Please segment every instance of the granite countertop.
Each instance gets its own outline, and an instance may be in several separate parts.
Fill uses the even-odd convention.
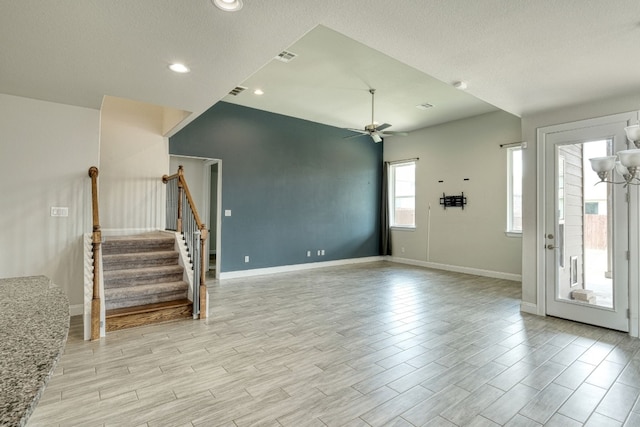
[[[4,279],[0,279],[0,426],[24,426],[35,407],[64,349],[69,329],[69,304],[67,296],[45,276],[35,276]]]

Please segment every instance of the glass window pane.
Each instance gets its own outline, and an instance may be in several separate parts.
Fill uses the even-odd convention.
[[[509,150],[508,169],[509,167],[508,175],[509,179],[508,194],[508,220],[507,231],[522,232],[522,148],[514,148]]]
[[[415,226],[415,162],[392,165],[389,185],[391,192],[390,203],[391,201],[391,226],[398,226],[411,227]]]

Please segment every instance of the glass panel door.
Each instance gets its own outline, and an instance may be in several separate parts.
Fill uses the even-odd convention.
[[[626,190],[622,186],[602,183],[590,167],[589,158],[611,155],[624,147],[625,138],[623,129],[609,125],[561,132],[550,136],[546,142],[546,215],[545,256],[547,275],[546,304],[547,314],[624,331],[628,330],[627,310],[628,306],[628,263],[626,256],[628,247]],[[605,137],[592,138],[601,135]]]

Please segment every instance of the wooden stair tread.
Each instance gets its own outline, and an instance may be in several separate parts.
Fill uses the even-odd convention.
[[[113,236],[106,238],[102,245],[103,255],[118,254],[132,254],[146,252],[173,250],[175,243],[175,235],[160,232],[126,236]]]
[[[158,303],[137,306],[106,310],[105,314],[107,318],[109,318],[145,313],[184,306],[190,306],[194,303],[187,299],[179,299],[181,300],[176,300]]]
[[[154,241],[161,240],[174,240],[174,232],[167,232],[159,231],[157,232],[141,233],[137,234],[116,236],[109,236],[105,238],[105,243],[113,242],[132,241],[146,241],[150,240]]]

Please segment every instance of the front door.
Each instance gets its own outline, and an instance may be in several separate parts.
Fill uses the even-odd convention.
[[[613,155],[618,151],[626,148],[626,137],[623,124],[609,124],[556,132],[546,135],[545,146],[545,204],[546,208],[544,241],[546,273],[546,313],[553,316],[628,332],[629,326],[628,316],[629,296],[628,277],[629,273],[628,248],[628,212],[627,189],[620,185],[600,183],[596,173],[591,170],[589,158]]]

